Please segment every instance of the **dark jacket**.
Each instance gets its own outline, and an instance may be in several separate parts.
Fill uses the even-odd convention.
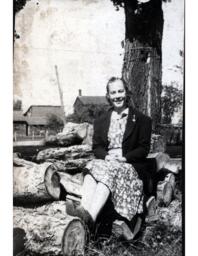
[[[148,168],[148,162],[146,159],[150,149],[150,145],[152,126],[152,122],[151,118],[144,115],[135,109],[129,108],[129,112],[126,127],[125,133],[124,134],[122,147],[123,155],[127,160],[127,162],[133,164],[141,179],[145,180],[145,175],[147,176],[146,172]],[[108,132],[110,123],[110,119],[112,110],[110,110],[94,121],[94,125],[93,146],[94,155],[99,159],[105,159],[105,157],[108,153]]]

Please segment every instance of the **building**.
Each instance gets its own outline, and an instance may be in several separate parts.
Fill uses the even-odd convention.
[[[15,141],[17,136],[18,137],[24,138],[26,136],[44,136],[45,132],[48,130],[49,122],[50,118],[55,116],[56,117],[60,120],[64,121],[64,115],[61,106],[41,105],[33,105],[28,108],[28,110],[24,113],[24,115],[22,111],[14,111],[13,115],[14,133]]]
[[[79,116],[83,114],[89,107],[100,107],[104,106],[108,107],[109,105],[109,104],[105,96],[78,96],[75,101],[73,106],[74,108],[74,113],[78,115]]]
[[[28,109],[24,114],[24,116],[29,117],[37,117],[46,119],[49,116],[53,114],[61,118],[63,118],[64,115],[62,110],[61,106],[44,105],[33,105],[28,108]]]

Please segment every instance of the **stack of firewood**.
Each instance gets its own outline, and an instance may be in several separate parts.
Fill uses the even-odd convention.
[[[14,182],[13,192],[14,200],[14,207],[13,211],[14,223],[14,230],[23,231],[24,237],[24,245],[23,249],[39,254],[54,255],[72,255],[71,248],[77,251],[82,251],[85,244],[85,230],[83,224],[80,219],[71,217],[66,214],[65,201],[67,198],[74,200],[79,201],[81,197],[81,189],[83,181],[83,174],[84,168],[87,162],[94,158],[91,145],[93,130],[92,126],[85,124],[76,125],[69,123],[61,134],[46,138],[46,145],[50,146],[37,154],[35,163],[28,161],[15,155],[14,160],[13,178]],[[160,153],[156,152],[154,146],[158,149],[156,137],[152,147],[152,152],[148,157],[155,158],[157,163],[157,169],[163,168],[167,165],[171,166],[170,158],[164,153]],[[14,247],[17,247],[17,242],[14,240]],[[162,146],[161,137],[160,139],[160,147]]]

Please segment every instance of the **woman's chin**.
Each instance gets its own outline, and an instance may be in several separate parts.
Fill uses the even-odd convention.
[[[124,104],[117,104],[113,106],[115,111],[119,112],[123,111],[126,107]]]

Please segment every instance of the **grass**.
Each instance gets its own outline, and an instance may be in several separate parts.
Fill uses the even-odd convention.
[[[130,243],[122,242],[116,238],[112,237],[108,239],[103,240],[100,244],[92,241],[89,245],[86,251],[86,256],[121,256],[119,255],[126,256],[182,256],[182,231],[169,226],[167,226],[163,223],[157,222],[155,223],[151,223],[143,227],[142,233],[139,238]]]

